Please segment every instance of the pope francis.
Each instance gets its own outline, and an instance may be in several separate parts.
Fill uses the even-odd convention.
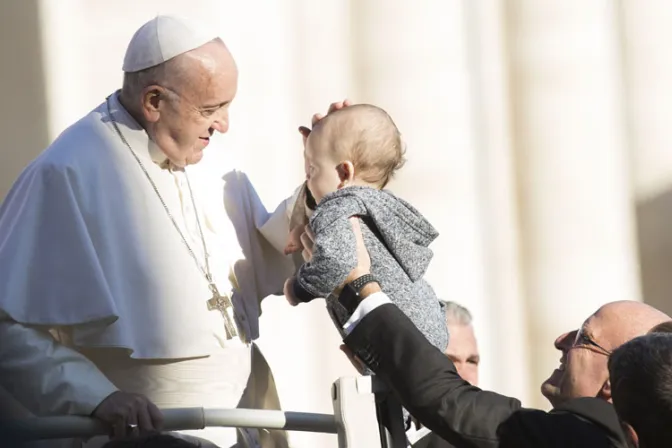
[[[213,182],[195,171],[214,132],[225,133],[228,128],[228,109],[237,92],[237,67],[224,42],[200,26],[172,16],[158,16],[141,27],[130,41],[123,64],[123,88],[109,96],[97,108],[70,127],[21,173],[0,210],[0,386],[36,415],[92,415],[110,424],[115,437],[161,428],[160,408],[201,406],[225,408],[244,407],[275,408],[279,406],[270,369],[252,341],[257,338],[261,298],[282,292],[283,281],[295,270],[291,257],[282,255],[295,199],[286,200],[272,213],[267,212],[244,174],[234,171]],[[284,432],[215,428],[196,433],[182,433],[181,438],[201,437],[203,446],[286,447]],[[107,437],[67,443],[101,446]],[[222,193],[212,204],[206,200],[215,190]]]

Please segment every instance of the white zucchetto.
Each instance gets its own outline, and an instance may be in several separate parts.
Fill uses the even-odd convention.
[[[136,31],[129,44],[126,52],[122,69],[126,73],[137,72],[161,64],[179,55],[197,48],[217,38],[217,34],[201,23],[195,23],[186,19],[168,15],[159,15],[145,24]]]

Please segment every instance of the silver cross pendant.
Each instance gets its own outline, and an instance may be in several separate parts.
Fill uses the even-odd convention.
[[[227,296],[222,296],[214,284],[209,285],[213,293],[212,298],[207,301],[208,309],[209,311],[215,310],[219,311],[224,319],[225,330],[227,339],[231,339],[238,336],[238,331],[233,316],[233,306],[230,300]]]

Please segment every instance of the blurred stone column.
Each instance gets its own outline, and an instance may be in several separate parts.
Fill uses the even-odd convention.
[[[672,315],[672,277],[669,270],[672,265],[672,174],[672,150],[669,145],[672,138],[672,55],[668,48],[672,38],[672,3],[666,0],[650,0],[643,2],[632,0],[622,0],[620,14],[622,26],[627,96],[631,137],[631,157],[633,164],[633,180],[637,214],[638,236],[643,297],[646,302]]]
[[[510,45],[512,104],[518,175],[522,241],[532,366],[531,389],[538,391],[538,386],[557,367],[560,354],[553,349],[553,340],[562,332],[579,326],[586,317],[606,302],[624,299],[639,299],[639,289],[623,107],[621,69],[616,3],[609,0],[587,2],[579,0],[560,0],[541,2],[534,0],[511,0],[508,4],[508,37]],[[539,394],[538,406],[548,406]]]
[[[531,395],[529,386],[528,335],[526,312],[522,284],[520,257],[520,237],[518,209],[519,204],[516,188],[515,154],[511,131],[511,119],[504,0],[465,1],[468,56],[474,120],[473,133],[475,140],[476,168],[482,198],[480,205],[483,227],[485,281],[487,310],[484,316],[476,316],[476,324],[489,326],[492,346],[498,349],[487,353],[488,362],[493,366],[507,366],[496,370],[492,385],[494,391],[516,397],[527,403]]]
[[[392,190],[418,208],[441,233],[433,245],[434,257],[427,278],[441,298],[458,302],[468,307],[473,312],[483,353],[482,385],[491,388],[496,367],[491,362],[492,348],[487,304],[484,298],[484,275],[479,183],[477,177],[469,65],[466,50],[464,1],[429,0],[417,2],[398,0],[371,0],[352,3],[352,50],[355,60],[353,76],[356,90],[355,101],[375,104],[387,110],[396,122],[407,144],[407,163],[391,186]]]
[[[44,84],[47,75],[44,60],[45,50],[42,45],[43,31],[41,27],[38,2],[34,0],[18,2],[0,2],[0,57],[3,62],[0,65],[0,96],[3,102],[3,107],[0,113],[0,152],[2,156],[2,165],[0,171],[0,201],[8,193],[13,183],[28,162],[37,156],[49,143],[49,116],[47,112],[48,100]]]

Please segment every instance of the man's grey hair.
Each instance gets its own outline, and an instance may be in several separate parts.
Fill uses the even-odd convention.
[[[443,303],[447,322],[450,324],[467,325],[472,325],[472,316],[469,310],[465,307],[455,302],[442,300],[442,305]]]

